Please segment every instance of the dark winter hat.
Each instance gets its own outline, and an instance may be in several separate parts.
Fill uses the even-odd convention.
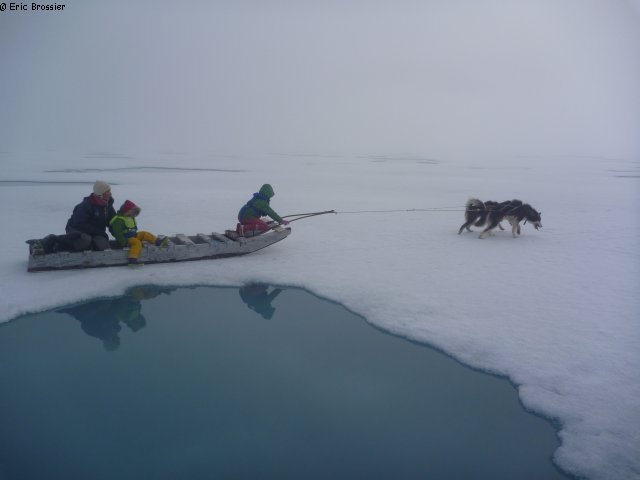
[[[101,196],[107,192],[111,190],[111,186],[106,182],[99,180],[94,183],[93,189],[93,193],[98,196]]]
[[[125,201],[122,205],[119,210],[121,214],[126,214],[132,211],[133,210],[135,210],[135,214],[137,215],[140,213],[141,209],[136,204],[129,200],[125,200]]]

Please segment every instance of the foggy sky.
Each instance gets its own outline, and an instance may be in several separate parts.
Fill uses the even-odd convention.
[[[0,17],[0,150],[120,151],[297,152],[338,153],[414,153],[437,156],[460,154],[553,154],[640,158],[640,14],[625,0],[505,0],[339,1],[335,0],[143,2],[102,2],[73,0],[66,3],[64,12],[1,12]]]

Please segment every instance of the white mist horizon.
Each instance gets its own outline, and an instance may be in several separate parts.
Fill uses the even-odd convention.
[[[306,152],[357,154],[371,152],[410,153],[437,157],[483,155],[554,155],[638,158],[640,147],[640,15],[626,1],[578,0],[419,2],[407,0],[398,2],[191,2],[181,7],[171,2],[110,2],[106,4],[71,2],[61,14],[7,13],[0,17],[0,56],[4,70],[0,98],[4,113],[0,120],[0,144],[5,151],[43,150],[70,151],[127,151]]]

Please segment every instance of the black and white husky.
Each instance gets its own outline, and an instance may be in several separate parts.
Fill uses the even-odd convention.
[[[503,229],[499,222],[506,220],[511,224],[512,230],[512,234],[514,238],[521,233],[520,222],[531,222],[536,230],[541,228],[541,214],[528,204],[516,199],[499,203],[494,201],[489,201],[483,202],[476,198],[471,198],[466,202],[465,217],[465,221],[460,228],[458,234],[461,234],[463,230],[472,231],[470,228],[471,225],[479,227],[486,226],[478,238],[483,238],[497,227]]]

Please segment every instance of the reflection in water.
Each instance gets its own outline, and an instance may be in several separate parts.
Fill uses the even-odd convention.
[[[147,323],[146,319],[142,312],[142,301],[152,299],[162,294],[169,294],[176,288],[145,286],[132,288],[122,297],[97,300],[55,310],[59,313],[67,314],[80,322],[81,329],[89,336],[102,340],[104,349],[108,351],[114,351],[118,349],[121,343],[120,335],[123,323],[134,333],[145,327]],[[273,288],[266,284],[252,283],[239,288],[239,296],[249,309],[259,314],[265,319],[272,319],[276,309],[270,303],[283,291],[279,288]]]
[[[98,300],[57,310],[58,313],[66,313],[80,322],[82,330],[88,335],[102,340],[105,350],[114,351],[120,347],[120,332],[122,328],[121,324],[125,324],[132,332],[136,332],[146,326],[146,320],[141,311],[142,307],[141,301],[154,298],[163,293],[169,295],[174,288],[148,287],[135,287],[119,298]]]
[[[270,304],[282,291],[280,288],[275,288],[268,294],[269,285],[263,284],[255,283],[243,286],[239,290],[239,294],[243,302],[247,305],[249,309],[259,313],[264,319],[271,319],[275,311],[275,307]]]

